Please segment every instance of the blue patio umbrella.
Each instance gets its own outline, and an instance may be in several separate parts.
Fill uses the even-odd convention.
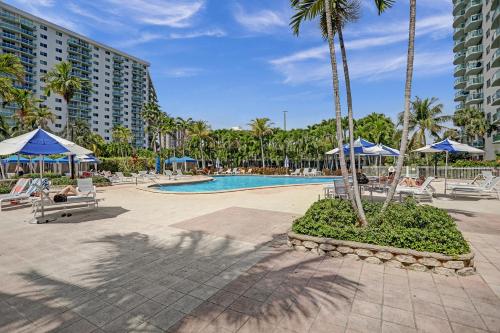
[[[179,162],[179,158],[178,158],[174,156],[175,157],[171,157],[165,160],[164,162],[165,164],[169,164],[178,163]]]
[[[178,159],[180,160],[177,162],[189,163],[193,163],[197,162],[197,160],[193,158],[186,156],[184,156]]]
[[[31,160],[34,163],[42,162],[45,163],[57,163],[57,160],[47,157],[41,157],[43,158],[38,157]]]
[[[483,150],[461,143],[448,139],[446,139],[439,142],[434,143],[418,149],[414,150],[414,152],[429,153],[435,153],[444,152],[446,153],[445,166],[445,188],[444,193],[447,194],[447,180],[448,158],[449,153],[464,153],[483,154],[484,152]]]
[[[30,161],[29,159],[22,156],[12,155],[4,159],[2,159],[2,161],[4,164],[8,164],[17,163],[19,159],[19,163],[29,163]]]

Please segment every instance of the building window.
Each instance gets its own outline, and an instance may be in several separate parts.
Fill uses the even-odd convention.
[[[93,83],[94,88],[95,87],[98,87],[98,84],[97,83]]]
[[[93,72],[97,72],[96,73],[100,71],[96,68],[95,69],[94,67]]]
[[[99,55],[95,53],[92,55],[96,58],[99,58]]]
[[[104,52],[107,54],[105,55],[110,55],[110,52],[108,51]]]
[[[47,73],[47,70],[43,69],[40,69],[40,73],[44,74]]]
[[[488,89],[491,85],[491,82],[489,78],[487,81],[487,87]]]
[[[47,65],[47,61],[41,60],[40,59],[40,63],[43,65]]]
[[[60,103],[62,102],[62,99],[58,98],[55,98],[55,102]]]
[[[94,50],[97,50],[98,52],[99,48],[100,47],[95,46],[94,45]]]
[[[98,102],[99,100],[96,98],[93,99],[94,102]]]
[[[43,25],[40,25],[40,28],[45,31],[47,31],[47,27]]]
[[[61,124],[55,124],[56,129],[57,128],[61,128],[62,127]]]
[[[40,46],[46,48],[47,48],[47,44],[43,43],[40,43]]]
[[[106,70],[107,69],[110,69],[110,66],[109,65],[105,65]]]
[[[105,115],[104,117],[105,119],[109,119],[109,115]]]
[[[109,94],[105,94],[105,97],[110,97],[110,95]]]
[[[60,40],[56,40],[56,44],[61,45],[62,45],[62,41]]]
[[[47,35],[43,34],[40,34],[40,37],[43,39],[47,39]]]
[[[55,57],[56,61],[62,61],[62,58],[60,57],[56,57],[58,56]]]
[[[62,53],[62,49],[58,48],[56,48],[56,52],[61,53]]]
[[[55,107],[55,110],[58,111],[62,111],[62,108],[60,107]]]
[[[62,37],[63,34],[61,32],[57,31],[56,30],[56,35],[60,37]]]
[[[43,56],[47,57],[47,53],[42,51],[41,50],[40,55]]]
[[[491,101],[491,97],[489,95],[487,98],[487,104],[489,105]]]

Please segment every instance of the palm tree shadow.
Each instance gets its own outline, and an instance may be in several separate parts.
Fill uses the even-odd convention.
[[[85,248],[89,246],[106,250],[92,259],[91,264],[79,262],[67,267],[61,267],[56,276],[42,274],[36,270],[30,270],[17,274],[9,292],[0,293],[0,300],[6,305],[0,308],[0,331],[11,331],[36,327],[44,331],[53,332],[64,329],[71,331],[83,323],[100,327],[105,331],[125,331],[156,328],[173,331],[189,329],[197,332],[210,325],[218,330],[238,328],[247,321],[255,325],[257,332],[261,328],[300,322],[300,318],[315,318],[321,308],[336,311],[353,301],[355,290],[361,286],[355,281],[340,273],[342,261],[315,255],[307,255],[290,250],[281,243],[282,235],[275,235],[277,242],[254,246],[227,238],[216,237],[197,231],[187,231],[170,238],[159,238],[140,233],[112,234],[80,244]]]

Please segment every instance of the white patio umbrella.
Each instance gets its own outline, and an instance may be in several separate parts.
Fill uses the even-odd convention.
[[[90,154],[93,152],[70,141],[63,139],[40,128],[17,137],[5,140],[0,143],[0,155],[22,154],[29,155],[40,155],[40,177],[42,180],[42,169],[43,161],[42,156],[57,154],[75,155]],[[41,207],[42,219],[44,216],[44,211],[43,200],[41,200]]]
[[[449,153],[464,153],[483,154],[484,152],[483,150],[461,143],[449,139],[445,139],[445,140],[414,150],[414,152],[431,153],[446,152],[445,165],[445,186],[444,193],[447,194],[447,177],[448,161],[448,157]]]

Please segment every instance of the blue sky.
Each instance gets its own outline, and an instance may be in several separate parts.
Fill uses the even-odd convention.
[[[151,72],[162,108],[170,115],[206,120],[215,128],[238,126],[245,127],[253,117],[270,117],[277,125],[282,126],[282,110],[288,110],[288,127],[303,127],[333,116],[333,109],[327,44],[321,38],[316,22],[305,25],[300,37],[293,36],[288,25],[292,13],[287,0],[7,0],[8,3],[94,39],[144,59],[151,63]],[[361,0],[361,20],[347,27],[345,33],[352,80],[355,118],[374,112],[384,113],[394,119],[403,106],[404,74],[406,63],[408,0],[398,0],[396,5],[381,16],[377,16],[371,0]],[[452,114],[454,107],[453,99],[452,6],[450,0],[418,0],[415,74],[412,96],[437,97],[444,104],[446,112]]]

